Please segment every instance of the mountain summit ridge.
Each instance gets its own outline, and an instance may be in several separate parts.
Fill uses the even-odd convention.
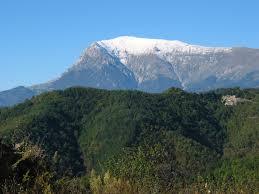
[[[121,52],[125,51],[130,54],[140,54],[157,53],[161,52],[165,53],[174,52],[185,52],[204,53],[216,51],[219,51],[226,52],[231,50],[231,48],[223,47],[208,47],[197,45],[193,45],[177,40],[154,39],[142,38],[140,38],[132,36],[122,36],[112,39],[97,41],[96,43],[104,48],[113,54],[116,54],[116,51]]]

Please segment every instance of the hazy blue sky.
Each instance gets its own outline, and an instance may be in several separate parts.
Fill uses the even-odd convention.
[[[84,48],[94,41],[103,39],[112,38],[122,35],[128,35],[144,37],[170,39],[176,39],[190,43],[212,46],[243,46],[259,48],[259,0],[101,0],[7,0],[0,0],[0,90],[8,89],[15,86],[22,85],[28,86],[32,84],[44,82],[55,77],[61,73],[73,63],[79,56]]]

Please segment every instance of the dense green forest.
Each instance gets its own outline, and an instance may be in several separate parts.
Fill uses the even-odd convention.
[[[72,88],[62,91],[56,91],[42,94],[14,107],[0,109],[0,183],[2,193],[128,193],[259,193],[259,89],[224,89],[198,94],[185,92],[179,89],[172,88],[160,94],[152,94],[136,91],[110,91],[87,88]],[[223,95],[236,95],[241,101],[234,106],[226,106],[222,101]]]

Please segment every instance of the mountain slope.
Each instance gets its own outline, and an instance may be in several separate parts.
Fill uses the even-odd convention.
[[[85,50],[79,60],[70,68],[58,78],[45,84],[36,85],[29,88],[36,93],[58,89],[63,89],[74,86],[91,87],[105,89],[128,89],[145,91],[150,92],[161,92],[171,87],[177,87],[185,90],[198,92],[212,90],[218,88],[236,87],[249,88],[254,88],[259,87],[259,49],[241,48],[223,48],[205,47],[196,45],[192,45],[178,41],[139,38],[123,36],[114,39],[98,41]]]
[[[1,92],[0,93],[0,107],[5,106],[11,106],[15,104],[20,103],[27,99],[29,99],[33,96],[37,94],[32,90],[31,89],[20,86],[21,87],[13,88],[13,89]]]
[[[216,124],[215,118],[209,114],[210,110],[206,108],[205,104],[199,96],[194,94],[187,94],[180,90],[172,90],[168,93],[157,95],[153,95],[139,92],[121,91],[108,91],[91,89],[73,88],[67,90],[48,93],[39,96],[25,103],[11,109],[3,109],[0,116],[0,134],[7,135],[14,133],[19,140],[26,134],[35,142],[40,140],[44,149],[52,156],[56,150],[61,154],[60,156],[65,164],[59,164],[69,169],[69,165],[76,173],[79,167],[75,167],[78,162],[73,162],[70,160],[80,160],[80,154],[75,157],[66,155],[75,154],[75,150],[81,150],[85,158],[85,163],[88,168],[99,168],[99,163],[120,152],[123,147],[132,146],[139,141],[140,135],[149,129],[159,127],[164,130],[175,131],[182,135],[192,139],[205,147],[212,150],[219,152],[222,141],[220,126]],[[212,132],[211,135],[206,134],[208,129]],[[75,137],[78,141],[73,141]],[[67,146],[63,145],[65,141]],[[53,143],[54,138],[56,143]]]
[[[187,93],[179,89],[171,89],[161,94],[152,94],[135,91],[109,91],[93,89],[71,88],[63,91],[56,91],[43,94],[12,108],[0,109],[0,134],[4,142],[10,142],[15,145],[20,145],[27,137],[32,144],[37,144],[43,150],[53,169],[58,172],[58,176],[79,176],[83,174],[89,175],[91,170],[95,169],[98,173],[109,170],[114,176],[128,180],[139,188],[148,189],[149,193],[172,191],[200,181],[202,176],[208,184],[215,185],[217,189],[231,188],[236,189],[240,185],[243,191],[247,186],[250,192],[255,188],[258,178],[258,145],[259,91],[234,89],[224,90],[200,94]],[[223,95],[234,95],[246,100],[232,107],[225,106],[221,101]]]
[[[57,80],[51,83],[49,87],[57,88],[58,83],[66,83],[61,87],[68,87],[76,84],[82,86],[88,86],[107,89],[135,89],[152,92],[160,92],[170,87],[178,87],[188,91],[204,91],[222,87],[233,87],[237,86],[244,87],[259,87],[259,49],[237,48],[216,48],[191,45],[182,42],[152,39],[147,39],[131,37],[120,37],[109,40],[99,41],[91,45],[83,54],[78,62]],[[114,70],[115,66],[118,69]]]

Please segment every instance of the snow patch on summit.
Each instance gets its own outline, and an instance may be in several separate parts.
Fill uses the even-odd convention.
[[[129,36],[122,36],[117,38],[106,40],[98,41],[97,44],[106,49],[109,53],[118,57],[123,61],[128,57],[126,56],[131,55],[155,54],[158,55],[163,56],[168,53],[183,54],[183,53],[194,54],[206,54],[216,52],[230,52],[232,48],[216,47],[207,47],[195,45],[192,45],[176,40],[150,39],[133,37]]]

